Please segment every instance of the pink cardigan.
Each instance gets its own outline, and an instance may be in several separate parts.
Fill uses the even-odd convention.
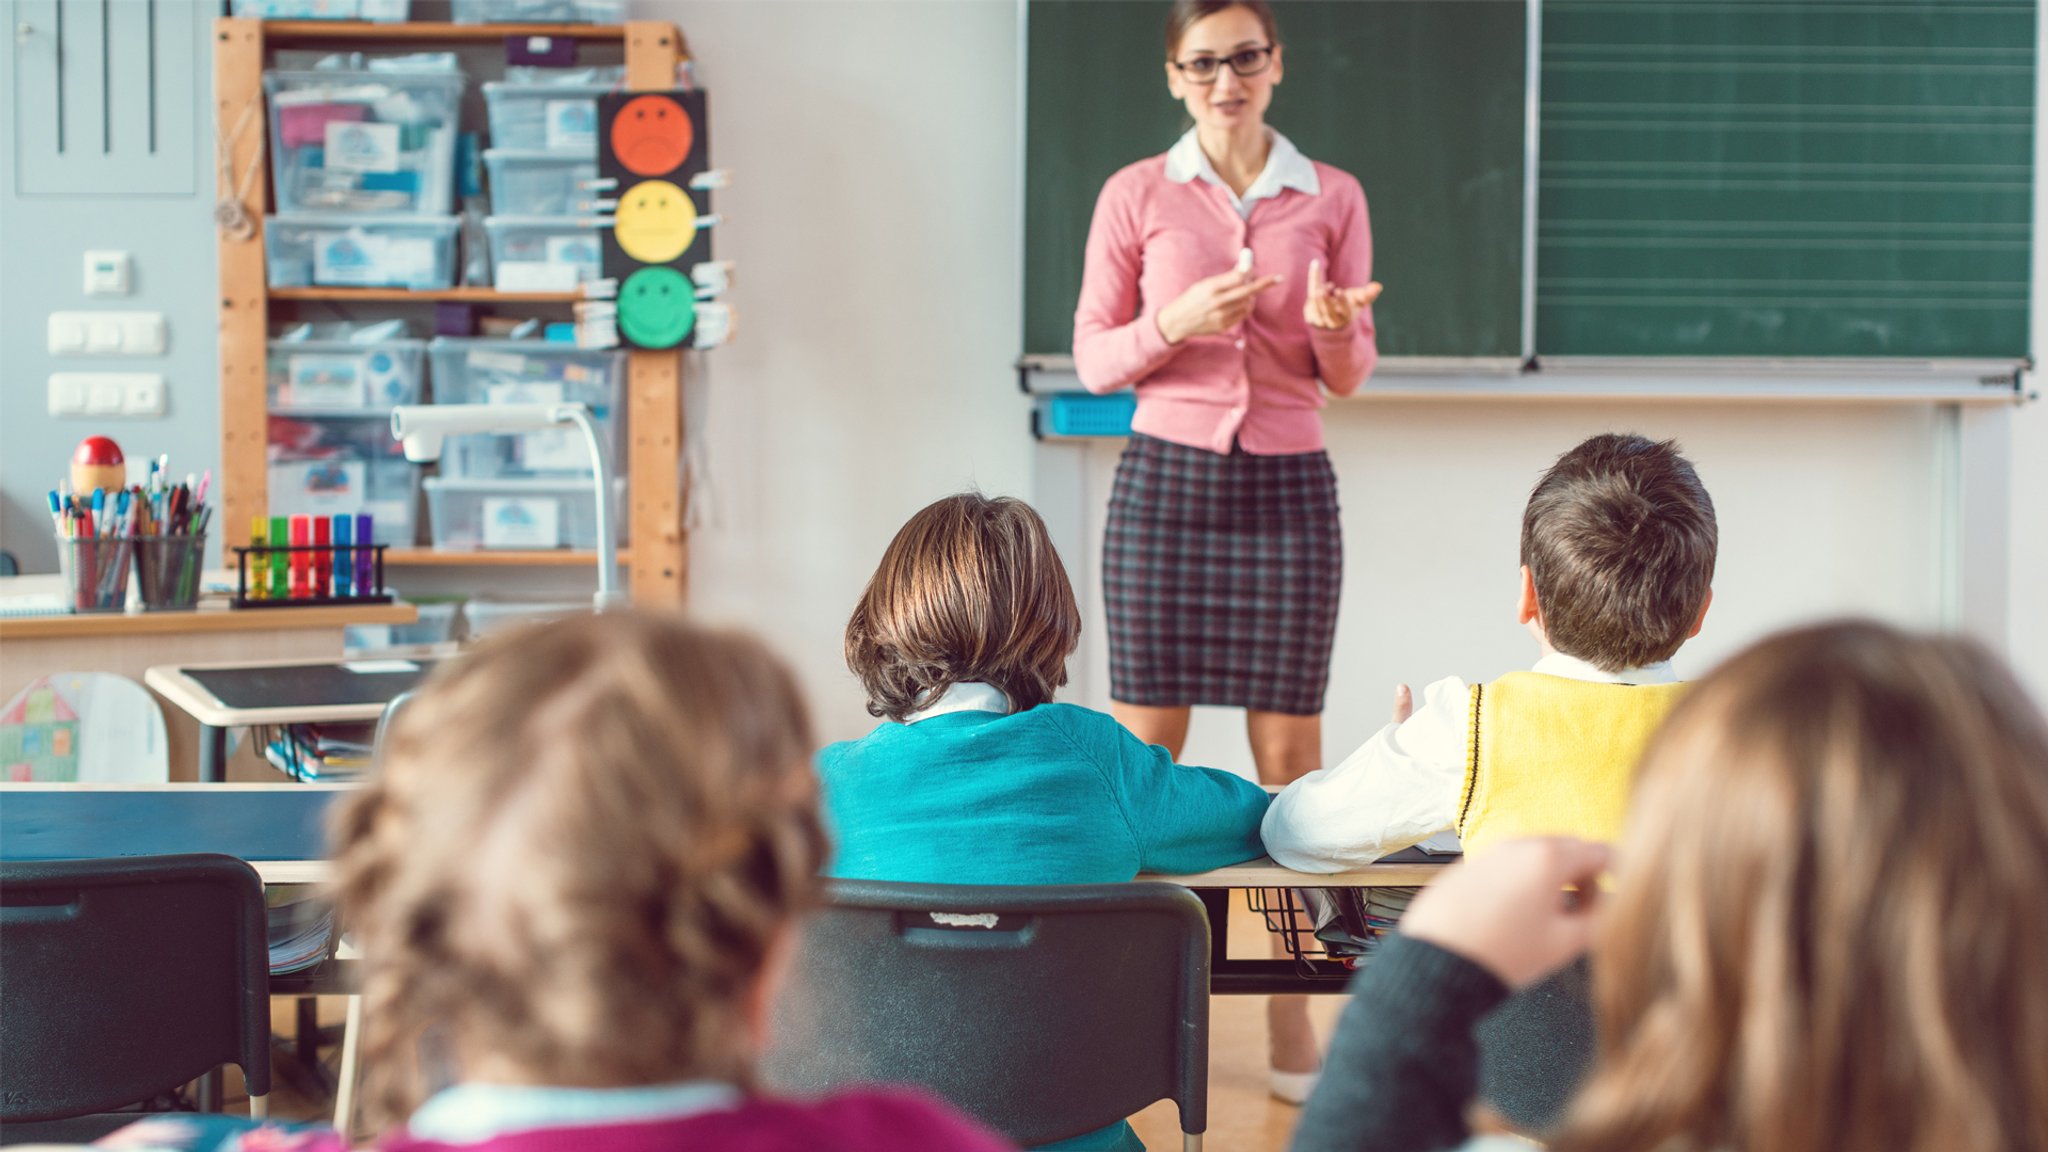
[[[1268,454],[1310,453],[1323,447],[1318,376],[1332,393],[1349,396],[1363,384],[1377,358],[1370,308],[1347,330],[1316,329],[1303,318],[1309,261],[1321,257],[1331,284],[1360,288],[1371,280],[1371,237],[1366,201],[1357,179],[1339,169],[1315,162],[1321,193],[1311,196],[1292,188],[1254,204],[1248,221],[1231,208],[1226,190],[1198,178],[1181,184],[1168,179],[1163,154],[1129,165],[1107,180],[1100,195],[1087,242],[1083,283],[1075,320],[1074,358],[1083,385],[1098,394],[1134,386],[1139,401],[1133,431],[1177,443],[1228,454],[1234,436],[1247,453]],[[1156,313],[1199,279],[1232,270],[1242,247],[1253,249],[1256,275],[1284,274],[1285,280],[1260,296],[1252,314],[1237,330],[1169,345],[1157,328]]]

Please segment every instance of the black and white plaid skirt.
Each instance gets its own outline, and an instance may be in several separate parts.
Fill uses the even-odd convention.
[[[1112,697],[1119,702],[1155,706],[1219,705],[1299,715],[1318,715],[1324,707],[1343,565],[1335,475],[1325,452],[1256,456],[1236,447],[1225,456],[1143,435],[1131,436],[1113,485],[1104,548],[1104,581],[1109,633]]]

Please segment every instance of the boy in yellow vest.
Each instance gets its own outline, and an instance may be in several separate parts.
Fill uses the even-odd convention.
[[[1543,651],[1531,670],[1470,687],[1454,676],[1427,686],[1420,707],[1380,731],[1340,764],[1305,775],[1277,796],[1262,824],[1263,841],[1274,860],[1299,871],[1324,873],[1357,868],[1440,832],[1456,829],[1468,854],[1504,838],[1552,834],[1611,841],[1619,832],[1635,760],[1680,689],[1669,660],[1699,630],[1710,602],[1718,535],[1712,502],[1691,465],[1671,442],[1605,433],[1564,454],[1533,489],[1522,520],[1519,616]]]
[[[1340,764],[1302,776],[1275,798],[1262,824],[1263,841],[1274,860],[1299,871],[1329,873],[1360,867],[1440,832],[1456,830],[1468,854],[1510,837],[1557,834],[1610,842],[1618,836],[1638,755],[1681,689],[1669,660],[1700,628],[1709,605],[1718,539],[1713,504],[1692,466],[1671,442],[1611,433],[1591,438],[1562,456],[1535,485],[1522,518],[1519,616],[1542,650],[1532,669],[1472,687],[1452,676],[1427,687],[1420,708],[1408,709],[1405,686],[1397,695],[1396,719]],[[1583,966],[1519,993],[1480,1025],[1481,1096],[1513,1125],[1537,1133],[1550,1125],[1574,1092],[1594,1046]],[[1397,917],[1414,890],[1373,889],[1361,918],[1380,925]]]

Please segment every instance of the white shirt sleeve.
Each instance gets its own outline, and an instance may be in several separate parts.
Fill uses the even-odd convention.
[[[1331,873],[1358,868],[1455,825],[1464,776],[1470,703],[1469,691],[1463,680],[1453,676],[1428,685],[1419,706],[1404,724],[1388,724],[1340,764],[1308,774],[1285,788],[1274,800],[1262,823],[1262,837],[1269,855],[1283,866],[1309,873]]]

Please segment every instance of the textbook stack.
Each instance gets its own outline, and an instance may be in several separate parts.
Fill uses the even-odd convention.
[[[305,782],[334,782],[356,779],[370,767],[375,726],[372,722],[287,725],[280,729],[266,747],[266,758],[283,773]]]

